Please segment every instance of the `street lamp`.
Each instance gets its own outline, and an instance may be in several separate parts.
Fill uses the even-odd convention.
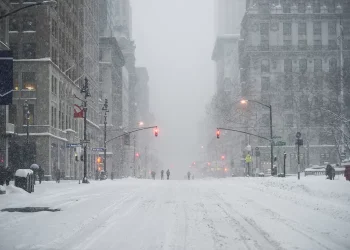
[[[269,108],[270,116],[270,134],[271,152],[271,176],[273,172],[273,164],[274,160],[273,151],[273,137],[272,120],[272,107],[271,105],[267,105],[255,100],[251,100],[243,99],[239,102],[242,104],[248,104],[248,102],[253,102],[261,105],[265,107]]]
[[[43,1],[36,3],[27,5],[23,7],[19,8],[4,15],[0,16],[0,20],[16,13],[22,10],[36,6],[43,5],[49,5],[53,4],[55,5],[58,3],[54,0],[45,0],[47,1]]]
[[[142,121],[141,122],[140,120],[139,125],[141,128],[144,124],[144,122]]]
[[[106,174],[106,155],[107,147],[106,149],[107,145],[106,147],[107,141],[106,143],[107,137],[106,139],[107,135],[107,113],[109,112],[108,107],[108,99],[105,99],[105,102],[102,108],[102,112],[103,111],[105,112],[104,117],[104,170]]]
[[[27,135],[26,140],[27,144],[29,144],[29,124],[30,114],[28,102],[29,101],[25,100],[24,105],[25,116],[26,122],[26,131]]]
[[[89,90],[89,85],[88,80],[86,77],[85,80],[84,84],[81,89],[81,93],[84,94],[84,101],[83,99],[84,107],[83,106],[84,114],[84,131],[82,145],[83,143],[84,153],[84,159],[83,157],[84,165],[84,175],[82,183],[89,183],[87,177],[87,144],[90,142],[87,139],[87,98],[91,96]]]

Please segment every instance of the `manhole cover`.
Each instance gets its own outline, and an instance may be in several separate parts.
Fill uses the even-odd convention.
[[[46,211],[51,212],[55,212],[62,211],[59,209],[52,209],[48,207],[25,207],[21,208],[7,208],[0,210],[3,212],[22,212],[26,213],[39,212]]]

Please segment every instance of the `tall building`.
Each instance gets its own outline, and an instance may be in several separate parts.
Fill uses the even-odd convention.
[[[216,41],[212,55],[212,59],[216,64],[216,92],[211,104],[212,111],[215,115],[214,119],[217,127],[219,125],[227,127],[237,127],[236,122],[240,120],[231,119],[227,116],[232,114],[234,102],[239,100],[241,93],[239,62],[238,44],[240,37],[240,25],[244,14],[246,1],[244,0],[217,0],[215,3],[215,21]],[[231,133],[219,142],[211,140],[207,146],[207,154],[212,161],[218,160],[216,154],[209,154],[216,151],[219,146],[221,152],[226,155],[226,160],[235,163],[230,165],[238,166],[241,159],[241,148],[247,146],[243,144],[244,138],[241,134]]]
[[[132,9],[131,5],[130,0],[116,0],[115,3],[115,8],[116,12],[115,14],[116,24],[114,28],[116,32],[120,34],[122,36],[126,36],[127,39],[132,40]]]
[[[215,32],[217,36],[228,34],[240,34],[240,26],[244,13],[246,6],[246,0],[215,0]]]
[[[350,65],[350,2],[346,0],[332,1],[269,1],[247,1],[247,10],[242,23],[240,51],[242,94],[245,98],[259,101],[264,104],[272,106],[273,118],[273,132],[282,146],[275,146],[276,164],[280,167],[283,161],[283,152],[287,152],[287,170],[292,173],[297,171],[295,139],[296,132],[301,132],[304,144],[301,149],[301,162],[302,168],[312,164],[322,164],[326,162],[339,162],[339,154],[338,148],[340,139],[339,132],[341,122],[335,117],[345,115],[341,106],[343,98],[347,111],[349,106],[348,75],[344,73],[344,82],[341,77],[342,68],[347,73]],[[269,138],[270,134],[269,110],[259,105],[248,104],[252,116],[247,121],[254,131],[260,135]],[[252,142],[262,150],[261,157],[262,166],[270,164],[269,142],[259,139]]]
[[[8,166],[8,146],[9,136],[12,136],[14,132],[14,125],[8,122],[8,105],[1,105],[0,108],[0,166],[4,166],[4,167]],[[0,21],[0,50],[9,50],[9,18],[5,18]],[[11,7],[9,0],[5,0],[0,3],[0,15],[6,14],[10,11]],[[3,94],[5,93],[0,93]]]
[[[10,165],[16,168],[28,165],[35,162],[44,167],[46,178],[52,178],[55,169],[59,169],[66,178],[82,178],[83,163],[77,155],[81,152],[81,148],[69,148],[68,143],[79,143],[83,136],[83,119],[73,119],[75,101],[81,103],[75,96],[82,99],[81,88],[85,77],[89,80],[91,97],[88,98],[87,124],[87,131],[89,142],[87,158],[89,176],[93,174],[96,163],[96,155],[91,151],[92,147],[99,146],[99,140],[102,135],[99,125],[98,96],[98,41],[98,7],[96,1],[71,1],[66,0],[58,2],[56,7],[45,5],[29,8],[10,17],[10,46],[14,53],[15,60],[14,67],[14,84],[13,103],[10,107],[10,122],[16,125],[16,137],[10,142]],[[21,7],[31,3],[27,1],[20,0],[11,2],[12,6]],[[29,117],[27,126],[25,103],[28,104]],[[26,141],[27,127],[29,132],[29,145]],[[28,150],[24,154],[22,149]]]

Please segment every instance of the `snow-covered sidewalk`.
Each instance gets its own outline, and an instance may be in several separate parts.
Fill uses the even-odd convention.
[[[307,176],[298,181],[295,177],[281,178],[235,178],[186,181],[161,181],[128,179],[109,181],[97,181],[87,185],[71,181],[58,183],[48,182],[35,186],[36,190],[31,194],[19,191],[13,187],[7,189],[7,195],[0,195],[0,209],[12,207],[41,207],[60,208],[61,212],[13,213],[0,211],[0,249],[26,249],[30,250],[51,249],[220,249],[350,249],[350,183],[341,179],[333,181],[327,180],[323,177]]]

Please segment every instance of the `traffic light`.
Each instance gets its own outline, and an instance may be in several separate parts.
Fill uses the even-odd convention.
[[[136,153],[135,156],[138,157],[140,156],[139,153]]]
[[[220,137],[220,130],[218,128],[216,134],[218,140]]]
[[[225,160],[225,155],[222,155],[221,158],[223,160]]]
[[[157,126],[154,130],[154,134],[156,138],[158,135],[158,131],[159,133],[158,128]]]
[[[102,158],[101,157],[97,157],[97,162],[98,164],[102,163]]]

